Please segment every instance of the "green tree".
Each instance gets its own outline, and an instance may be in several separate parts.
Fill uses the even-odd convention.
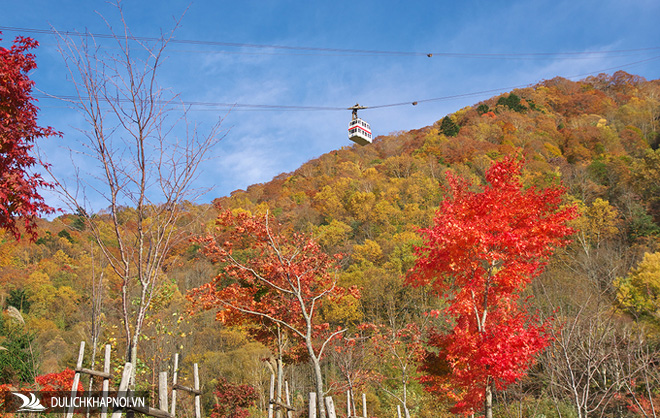
[[[449,137],[454,137],[458,135],[460,128],[448,115],[442,119],[440,130],[443,134]]]
[[[499,98],[497,104],[505,106],[514,111],[520,113],[524,113],[528,108],[522,104],[520,97],[512,93],[507,96],[503,96]]]

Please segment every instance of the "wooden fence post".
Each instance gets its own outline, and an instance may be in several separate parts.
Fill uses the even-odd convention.
[[[309,411],[308,418],[317,418],[316,410],[317,406],[316,392],[310,392],[309,395]]]
[[[285,392],[286,402],[289,407],[286,412],[287,416],[287,418],[293,418],[293,413],[292,409],[289,409],[292,407],[291,402],[288,381],[285,381]]]
[[[336,415],[334,403],[332,397],[328,396],[329,397],[325,397],[325,401],[328,418],[336,418]]]
[[[109,390],[110,371],[111,357],[111,344],[106,344],[105,349],[104,362],[103,373],[107,374],[107,377],[103,377],[102,388],[102,393],[104,398],[107,398]],[[102,406],[101,418],[107,418],[107,406],[105,403],[103,407]]]
[[[76,370],[74,376],[71,392],[72,399],[77,394],[78,387],[80,380],[80,371],[82,368],[83,359],[84,355],[85,342],[81,340],[80,346],[79,353],[76,365]],[[73,405],[68,410],[66,416],[68,418],[72,418],[73,414]]]
[[[196,391],[194,400],[195,408],[195,418],[202,418],[201,411],[201,401],[200,382],[199,377],[198,364],[194,363],[193,367],[194,387],[195,391]]]
[[[125,364],[120,383],[118,391],[120,396],[126,396],[132,372],[133,367],[131,362]],[[122,412],[121,410],[117,410],[112,413],[112,418],[121,418]]]
[[[176,398],[177,390],[183,390],[194,394],[195,418],[202,418],[201,411],[201,395],[198,363],[193,364],[194,388],[178,385],[178,352],[175,356],[172,391],[172,405],[171,414],[168,410],[168,371],[159,372],[159,384],[158,389],[159,407],[155,408],[133,405],[112,411],[111,418],[120,418],[125,413],[127,417],[132,416],[135,411],[156,418],[174,418],[176,411]],[[76,396],[81,374],[89,374],[90,378],[99,377],[103,378],[102,389],[102,395],[105,399],[109,394],[111,355],[111,346],[106,344],[103,371],[96,371],[93,364],[92,369],[82,368],[85,342],[81,341],[71,393],[71,396]],[[130,391],[132,376],[134,368],[133,363],[127,362],[124,367],[118,390],[118,396],[129,397],[135,396]],[[75,410],[72,406],[67,409],[66,418],[72,418]],[[101,409],[101,418],[107,418],[107,405]]]
[[[268,418],[273,418],[274,413],[273,402],[275,398],[274,399],[275,387],[275,376],[274,372],[271,376],[269,391],[268,410]]]
[[[173,394],[177,391],[182,391],[190,393],[194,395],[194,404],[195,408],[194,415],[197,418],[201,418],[201,396],[198,365],[196,362],[193,366],[193,372],[194,386],[193,388],[178,384],[178,371],[177,372],[177,377],[172,379],[177,383],[173,383],[172,390]],[[167,415],[167,418],[171,418],[175,416],[175,406],[173,403],[171,413],[166,410],[162,411]],[[178,356],[177,354],[175,357],[175,370],[178,370]],[[166,375],[166,372],[162,372]]]
[[[363,393],[362,396],[362,402],[363,414],[363,418],[367,418],[367,409],[366,398],[366,394]]]
[[[179,354],[175,352],[174,364],[173,375],[173,379],[172,384],[173,382],[172,392],[171,415],[175,417],[176,409],[177,395],[177,391],[176,386],[178,382],[178,368]]]
[[[159,392],[159,409],[163,411],[167,412],[168,408],[168,400],[167,379],[167,375],[168,375],[167,371],[159,372],[159,386],[158,384]]]

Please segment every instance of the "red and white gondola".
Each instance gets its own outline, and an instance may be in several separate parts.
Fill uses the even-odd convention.
[[[357,116],[357,110],[366,108],[357,104],[349,109],[353,111],[352,115],[352,119],[349,123],[348,132],[348,138],[352,141],[360,145],[364,145],[371,144],[373,140],[372,135],[371,129],[369,123],[368,123]]]

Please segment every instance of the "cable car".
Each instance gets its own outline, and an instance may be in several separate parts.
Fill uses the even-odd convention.
[[[357,111],[360,109],[365,109],[366,107],[361,106],[357,104],[348,110],[352,110],[352,119],[349,123],[348,132],[348,138],[352,141],[358,144],[363,146],[372,143],[372,134],[371,129],[369,123],[368,123],[357,116]]]

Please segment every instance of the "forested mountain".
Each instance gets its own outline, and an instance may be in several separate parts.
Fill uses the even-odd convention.
[[[447,172],[470,181],[475,190],[484,184],[487,168],[508,156],[524,161],[522,180],[525,187],[565,186],[565,206],[575,205],[580,216],[570,223],[575,230],[571,244],[557,252],[529,290],[531,304],[543,319],[553,315],[552,342],[526,379],[496,394],[495,408],[503,416],[535,416],[634,416],[660,409],[660,383],[657,368],[660,344],[660,80],[649,81],[623,72],[586,78],[578,83],[559,77],[497,96],[458,111],[425,128],[378,137],[372,145],[344,147],[308,162],[295,171],[216,199],[213,205],[190,205],[179,227],[188,228],[185,239],[177,243],[164,264],[159,287],[148,312],[138,364],[138,384],[153,389],[159,370],[167,370],[176,351],[183,356],[183,370],[191,370],[191,363],[199,362],[208,412],[214,403],[212,391],[225,378],[234,385],[249,384],[257,389],[257,403],[250,409],[256,417],[266,407],[273,352],[246,326],[228,326],[215,321],[214,311],[191,311],[192,290],[212,281],[223,266],[206,257],[202,237],[215,233],[215,218],[221,213],[272,216],[280,234],[308,233],[327,255],[343,254],[337,273],[339,286],[359,289],[359,299],[325,304],[320,314],[329,327],[348,327],[348,332],[321,361],[329,392],[341,394],[349,387],[367,394],[370,416],[392,416],[401,402],[412,416],[438,417],[448,413],[449,402],[425,391],[417,378],[424,373],[443,373],[417,370],[425,359],[418,353],[428,327],[443,328],[442,318],[432,319],[424,313],[442,306],[442,301],[423,288],[406,285],[406,275],[416,262],[415,247],[423,242],[418,229],[430,226],[436,210],[448,194]],[[108,343],[113,346],[113,368],[120,368],[126,347],[121,328],[119,282],[101,254],[81,214],[65,214],[52,221],[40,220],[36,242],[17,241],[5,231],[0,244],[0,336],[0,384],[31,385],[36,376],[73,367],[81,339],[99,348]],[[284,357],[285,371],[297,407],[302,407],[312,384],[305,356],[293,350]],[[131,208],[118,215],[130,226]],[[110,226],[105,240],[113,242]],[[107,212],[94,215],[103,220]]]

